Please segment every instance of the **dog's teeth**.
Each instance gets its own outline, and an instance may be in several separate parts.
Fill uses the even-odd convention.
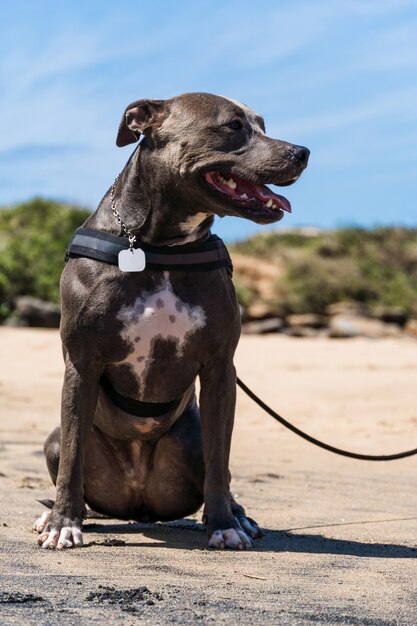
[[[245,200],[249,198],[248,197],[246,193],[244,193],[240,195],[240,198]]]
[[[268,208],[272,208],[274,205],[273,200],[271,199],[269,199],[265,206]]]
[[[223,176],[219,175],[219,180],[225,185],[234,190],[237,186],[236,182],[231,178],[228,180],[226,180]]]

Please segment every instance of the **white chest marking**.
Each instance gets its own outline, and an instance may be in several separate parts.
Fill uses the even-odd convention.
[[[179,357],[189,337],[206,324],[206,317],[203,309],[199,306],[192,306],[183,301],[173,292],[168,273],[164,273],[163,279],[160,285],[154,292],[146,293],[137,299],[132,306],[126,306],[121,309],[117,316],[123,323],[122,337],[132,349],[122,363],[129,364],[142,383],[147,369],[152,361],[152,350],[157,339],[175,341],[177,354]]]

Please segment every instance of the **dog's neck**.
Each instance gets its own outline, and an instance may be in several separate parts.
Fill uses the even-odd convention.
[[[178,181],[173,180],[172,174],[152,157],[151,152],[139,146],[129,160],[119,177],[114,190],[114,204],[125,226],[140,240],[153,245],[182,245],[202,238],[209,233],[214,220],[213,214],[196,207],[194,199],[179,188]],[[102,200],[96,212],[88,221],[88,227],[101,229],[114,234],[125,234],[112,211],[111,189]]]

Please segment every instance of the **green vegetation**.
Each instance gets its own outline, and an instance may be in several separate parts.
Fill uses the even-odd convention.
[[[317,312],[323,313],[327,305],[342,300],[355,300],[371,306],[378,304],[402,307],[409,314],[417,314],[417,229],[391,228],[377,228],[373,230],[346,228],[341,230],[311,232],[302,230],[283,233],[278,232],[259,235],[234,245],[232,250],[274,262],[279,262],[285,269],[284,277],[274,286],[275,298],[270,304],[277,314]]]
[[[355,300],[371,306],[378,304],[401,307],[410,315],[417,315],[417,229],[391,228],[379,228],[372,230],[347,228],[333,231],[298,230],[287,232],[268,232],[235,244],[231,250],[277,264],[282,269],[268,296],[268,306],[273,314],[281,315],[312,312],[323,313],[328,305],[341,300]],[[73,232],[89,216],[89,211],[73,205],[37,198],[0,211],[0,320],[11,314],[15,297],[21,295],[30,295],[53,302],[59,302],[59,278],[63,267],[65,251]],[[263,299],[253,280],[237,267],[234,278],[239,300],[244,309]]]
[[[53,302],[59,302],[59,279],[64,263],[65,251],[75,229],[85,221],[90,212],[77,206],[36,198],[9,208],[0,209],[0,319],[8,316],[13,309],[13,299],[19,295],[30,295]]]

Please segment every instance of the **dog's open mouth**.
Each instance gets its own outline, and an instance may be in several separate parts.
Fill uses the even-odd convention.
[[[251,183],[236,176],[229,173],[221,173],[217,171],[204,173],[205,180],[212,188],[226,196],[236,204],[243,208],[274,214],[278,218],[283,216],[283,211],[291,212],[291,206],[289,201],[284,197],[274,193],[265,185]]]

